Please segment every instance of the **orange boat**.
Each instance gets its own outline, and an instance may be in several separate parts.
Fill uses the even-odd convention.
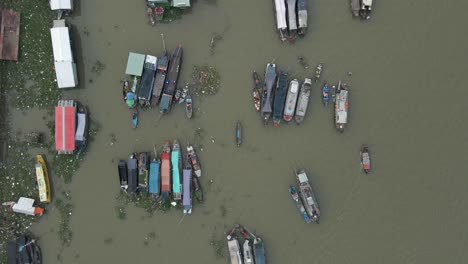
[[[20,12],[16,12],[12,10],[2,10],[2,18],[0,32],[0,59],[7,60],[17,61],[18,59],[19,33],[20,31],[19,27],[20,25]]]

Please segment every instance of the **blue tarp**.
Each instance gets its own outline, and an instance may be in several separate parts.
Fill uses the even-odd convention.
[[[150,164],[150,168],[149,187],[149,193],[152,194],[159,194],[159,181],[160,167],[160,163],[156,161],[152,161]]]

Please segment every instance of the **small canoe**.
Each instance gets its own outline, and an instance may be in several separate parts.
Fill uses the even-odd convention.
[[[190,85],[186,84],[182,91],[179,99],[178,102],[180,104],[184,103],[185,100],[188,94],[189,90],[189,86]]]
[[[36,163],[35,167],[36,173],[36,177],[37,185],[39,193],[39,198],[40,202],[46,203],[50,203],[51,201],[51,196],[50,185],[47,167],[44,159],[42,155],[37,155],[36,158],[37,163]]]
[[[197,177],[201,177],[201,168],[199,160],[197,155],[192,145],[190,143],[187,147],[187,152],[190,158],[192,164],[192,168],[194,172]]]
[[[186,97],[185,108],[186,116],[189,120],[190,118],[191,120],[193,113],[192,98],[190,94],[189,93]]]
[[[311,223],[311,219],[307,212],[296,188],[297,187],[291,186],[289,188],[289,192],[293,200],[296,207],[306,222],[307,224]]]
[[[137,128],[138,124],[138,111],[139,110],[135,109],[132,115],[132,126],[133,128]]]
[[[335,103],[336,101],[336,86],[334,85],[332,85],[331,92],[332,102]]]
[[[122,190],[126,190],[128,187],[128,174],[127,165],[126,161],[122,160],[120,160],[118,164],[118,167],[119,179]]]
[[[320,63],[316,66],[315,75],[315,82],[316,82],[320,79],[323,69],[323,65],[324,64]]]
[[[238,146],[239,148],[242,143],[242,127],[240,121],[237,121],[236,128],[236,140],[237,148]]]
[[[203,192],[201,187],[200,182],[198,177],[191,177],[192,179],[192,188],[193,194],[195,198],[198,202],[203,202]],[[187,157],[188,159],[190,158],[188,157]]]
[[[340,81],[336,92],[335,114],[335,121],[336,129],[342,133],[347,125],[348,121],[349,92],[347,84]]]
[[[253,254],[252,251],[252,247],[250,246],[250,242],[247,238],[244,242],[243,246],[243,250],[244,264],[254,264]]]
[[[152,8],[148,7],[147,9],[147,13],[148,23],[149,25],[154,26],[156,22],[154,16],[154,14]]]
[[[366,174],[370,173],[371,169],[371,165],[369,148],[366,144],[362,145],[360,153],[361,163],[361,167]]]
[[[323,105],[327,107],[329,102],[330,90],[327,84],[328,83],[324,83],[323,87],[322,88],[322,99]]]

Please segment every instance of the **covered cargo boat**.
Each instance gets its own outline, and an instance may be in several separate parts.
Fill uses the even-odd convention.
[[[72,88],[78,86],[78,79],[76,63],[74,61],[70,37],[70,33],[69,29],[66,25],[65,20],[54,20],[53,24],[53,28],[50,29],[54,59],[54,66],[58,88]]]
[[[183,210],[184,214],[191,214],[192,210],[191,187],[192,177],[192,171],[190,161],[187,157],[185,168],[183,170],[183,202],[182,200]]]
[[[123,190],[127,190],[128,186],[128,177],[127,164],[124,160],[120,160],[118,164],[118,169],[120,185]]]
[[[152,91],[154,83],[157,66],[157,57],[149,55],[146,55],[142,76],[137,94],[138,98],[138,102],[139,102],[141,106],[146,106],[150,105],[151,95],[152,97]]]
[[[76,102],[77,112],[76,118],[77,120],[77,125],[75,135],[75,146],[79,153],[81,151],[86,147],[88,131],[88,115],[87,108],[78,102]]]
[[[70,154],[74,152],[75,148],[75,139],[76,111],[76,103],[72,100],[60,100],[55,108],[55,147],[59,155],[60,154]]]
[[[19,40],[20,26],[20,12],[16,12],[12,10],[3,10],[1,14],[2,18],[0,26],[0,60],[5,60],[18,61]]]
[[[283,116],[284,106],[285,106],[285,102],[288,86],[288,73],[284,71],[279,74],[276,90],[274,99],[273,118],[273,122],[275,127],[278,127],[280,123]]]
[[[167,69],[169,62],[169,55],[165,50],[162,55],[158,58],[157,65],[156,75],[153,87],[151,103],[152,106],[156,106],[159,103],[166,78]]]
[[[336,129],[341,132],[343,132],[348,122],[348,99],[349,93],[347,84],[340,81],[336,92],[335,114],[335,119]]]
[[[307,29],[308,17],[308,10],[307,12],[308,4],[308,0],[297,0],[297,6],[298,26],[298,35],[302,37],[303,36],[305,35]]]
[[[180,181],[181,177],[180,173],[182,168],[181,169],[182,164],[181,157],[180,146],[176,139],[173,143],[173,148],[171,153],[172,173],[172,191],[174,200],[181,200],[182,198],[182,191],[181,189],[182,185]]]
[[[127,192],[130,194],[134,194],[137,192],[138,182],[138,181],[137,160],[133,157],[135,156],[133,154],[132,157],[128,160],[127,164],[128,172],[128,185]]]
[[[160,192],[159,180],[160,176],[160,163],[159,158],[156,157],[151,161],[150,166],[150,170],[149,183],[148,190],[149,194],[156,196],[158,196]]]
[[[271,63],[270,63],[266,65],[265,78],[265,87],[264,92],[262,96],[262,109],[261,111],[264,122],[266,124],[271,116],[272,112],[272,104],[274,91],[273,90],[274,86],[276,83],[276,79],[277,75],[276,70],[276,65]]]
[[[275,12],[276,16],[275,17],[277,30],[281,40],[283,42],[287,40],[288,32],[287,20],[286,15],[286,8],[285,1],[283,0],[274,0],[275,6]]]
[[[182,45],[178,44],[173,54],[172,58],[170,62],[170,66],[165,83],[163,93],[161,98],[160,107],[160,112],[164,114],[170,110],[172,104],[173,98],[175,92],[180,71],[180,67],[182,62]]]
[[[191,144],[190,143],[187,147],[187,154],[190,159],[192,166],[192,168],[194,172],[197,177],[201,177],[201,167],[198,156],[197,155],[195,151],[195,150]]]
[[[301,88],[300,94],[298,99],[297,108],[295,115],[295,120],[297,124],[298,124],[302,123],[306,114],[309,102],[310,97],[310,93],[312,82],[312,80],[308,78],[305,78],[305,80]]]
[[[317,200],[310,184],[307,176],[304,170],[300,170],[296,175],[302,199],[307,212],[311,218],[313,222],[318,224],[320,219],[320,213],[318,205]]]
[[[161,194],[164,199],[168,199],[170,194],[171,189],[170,184],[171,165],[170,156],[170,148],[169,141],[165,140],[163,147],[163,151],[161,154]]]
[[[286,100],[284,111],[283,119],[288,122],[292,120],[293,117],[295,112],[298,95],[299,89],[299,83],[296,78],[290,82],[290,84],[287,95]]]

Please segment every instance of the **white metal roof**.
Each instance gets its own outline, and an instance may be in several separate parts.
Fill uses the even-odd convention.
[[[84,141],[84,137],[86,121],[86,114],[82,113],[79,113],[77,114],[78,118],[78,125],[76,130],[75,139],[76,140],[80,141]]]
[[[54,63],[55,67],[57,83],[59,88],[71,88],[76,87],[78,83],[78,79],[76,71],[76,64],[70,61],[63,61],[61,62],[56,62]]]
[[[13,205],[12,209],[14,212],[21,213],[29,215],[34,215],[34,208],[33,203],[34,205],[34,199],[22,197],[20,197],[17,203]]]
[[[68,28],[66,27],[55,27],[50,29],[51,33],[52,43],[54,58],[55,61],[73,61],[69,32]]]
[[[287,28],[286,17],[286,9],[284,0],[275,0],[276,15],[277,23],[277,28],[280,29],[285,29]]]
[[[51,10],[72,10],[73,8],[73,0],[50,0],[50,4]]]
[[[293,93],[297,93],[299,88],[299,83],[295,78],[293,81],[292,79],[290,86],[291,84],[291,92]]]
[[[150,55],[146,55],[145,62],[145,63],[149,63],[154,64],[156,65],[157,61],[157,57]]]
[[[299,180],[300,183],[308,182],[308,178],[305,172],[301,172],[303,173],[298,174],[298,176],[297,176]]]
[[[172,6],[177,7],[190,7],[190,0],[173,0]]]

